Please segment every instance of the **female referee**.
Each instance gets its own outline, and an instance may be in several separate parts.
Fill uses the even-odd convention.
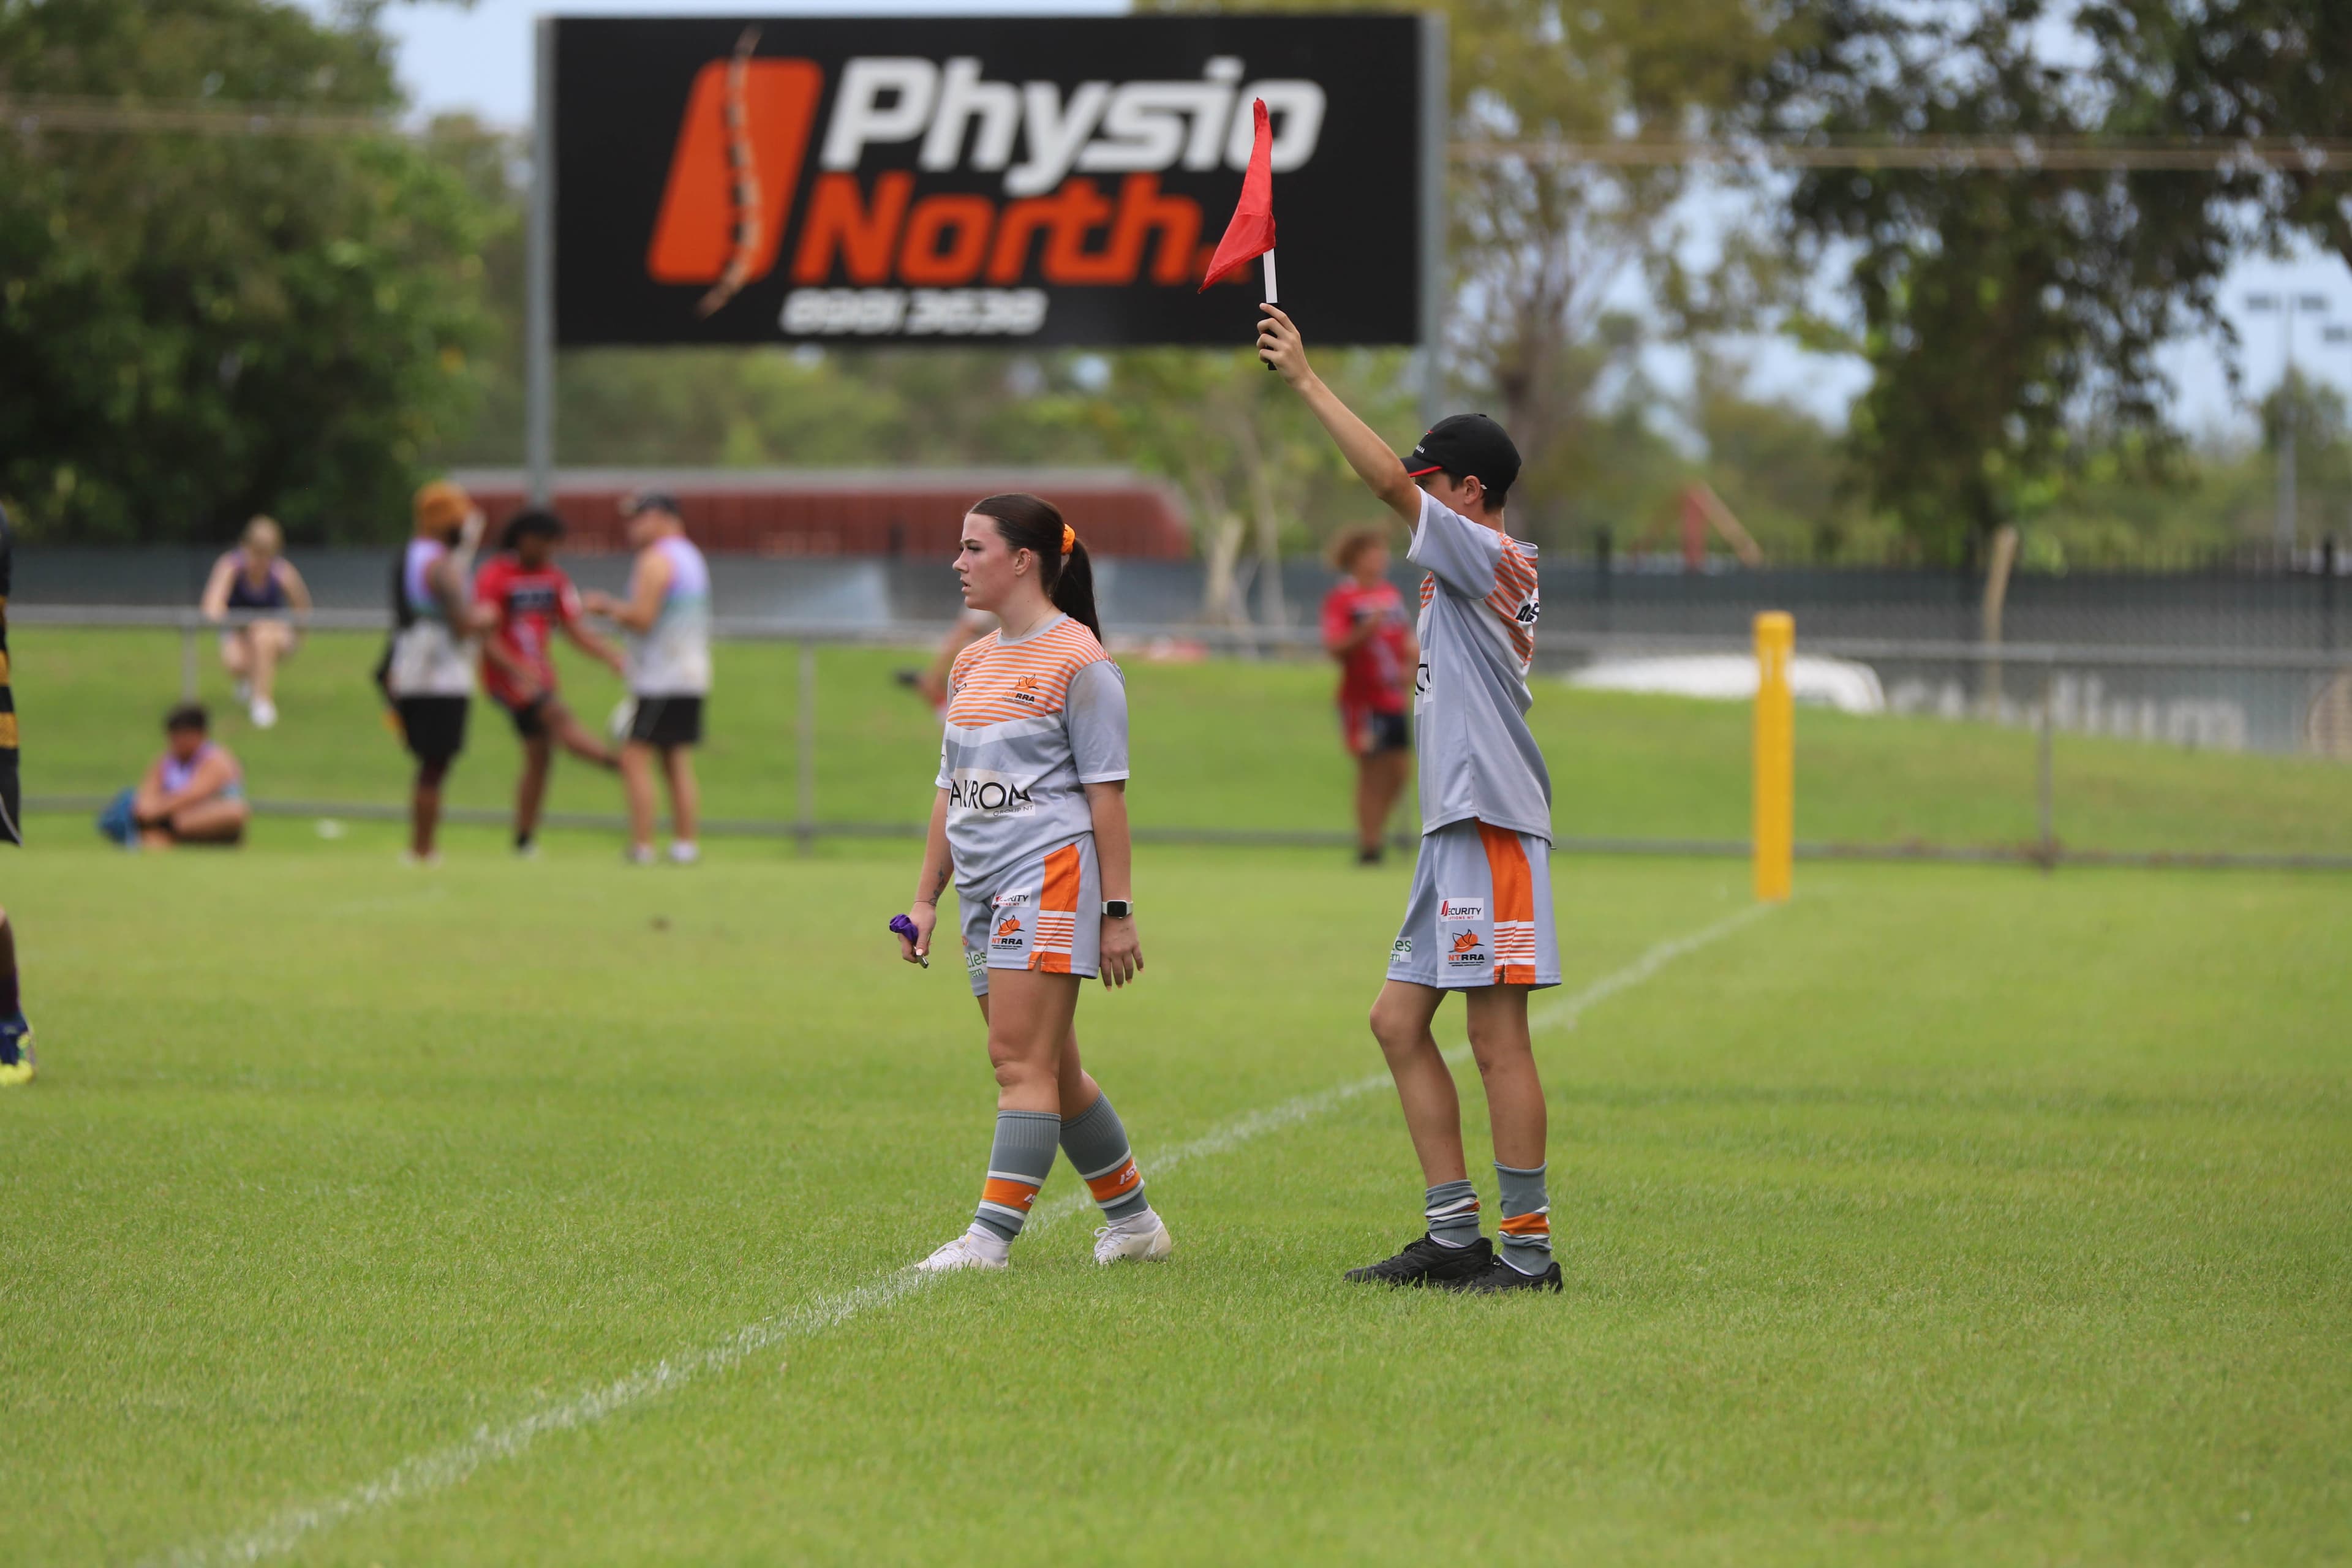
[[[1125,984],[1143,968],[1130,899],[1130,847],[1123,784],[1129,775],[1124,679],[1102,648],[1087,552],[1053,504],[1029,494],[1003,494],[980,500],[964,519],[955,566],[967,606],[997,615],[1000,627],[969,645],[952,665],[937,795],[910,917],[914,934],[898,938],[906,963],[927,960],[940,893],[955,880],[966,966],[987,1027],[989,1054],[1000,1088],[993,1142],[973,1224],[918,1265],[926,1271],[1002,1268],[1059,1149],[1066,1151],[1105,1214],[1094,1252],[1098,1264],[1165,1258],[1172,1248],[1168,1229],[1150,1205],[1123,1128],[1107,1096],[1082,1066],[1072,1022],[1082,979],[1098,974],[1107,987]]]

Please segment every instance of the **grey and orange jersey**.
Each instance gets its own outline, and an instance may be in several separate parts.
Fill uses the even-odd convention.
[[[1459,515],[1425,492],[1408,559],[1429,570],[1421,588],[1418,629],[1421,656],[1415,684],[1415,711],[1424,835],[1465,818],[1551,841],[1549,770],[1526,719],[1532,701],[1528,681],[1540,608],[1536,547]]]
[[[946,831],[960,890],[986,890],[993,879],[1090,834],[1091,817],[1083,785],[1128,778],[1128,711],[1122,677],[1092,634],[1068,616],[1059,616],[1012,642],[997,630],[976,639],[957,657],[950,674],[938,787],[950,793]]]

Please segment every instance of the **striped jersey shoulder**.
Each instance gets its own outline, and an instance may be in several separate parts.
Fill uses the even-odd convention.
[[[974,727],[1060,712],[1071,681],[1083,668],[1109,659],[1094,635],[1074,620],[1066,620],[1009,647],[993,632],[976,641],[958,658],[952,673],[949,721],[963,727]]]
[[[969,642],[957,655],[951,663],[949,679],[950,686],[961,684],[970,670],[976,667],[997,643],[1000,634],[998,630],[992,629]]]
[[[1485,603],[1503,624],[1515,653],[1523,667],[1531,662],[1535,646],[1535,626],[1540,612],[1537,548],[1524,542],[1507,538],[1496,569],[1496,587]]]

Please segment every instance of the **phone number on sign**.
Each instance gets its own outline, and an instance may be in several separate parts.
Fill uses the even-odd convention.
[[[1030,335],[1041,330],[1046,317],[1047,297],[1042,289],[803,289],[787,295],[779,321],[783,332],[793,335]]]

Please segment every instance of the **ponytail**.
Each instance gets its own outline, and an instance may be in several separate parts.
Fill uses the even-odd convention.
[[[986,497],[971,506],[969,512],[992,518],[1010,549],[1028,549],[1040,561],[1041,581],[1051,605],[1102,640],[1088,552],[1054,504],[1030,493],[1013,492]]]

